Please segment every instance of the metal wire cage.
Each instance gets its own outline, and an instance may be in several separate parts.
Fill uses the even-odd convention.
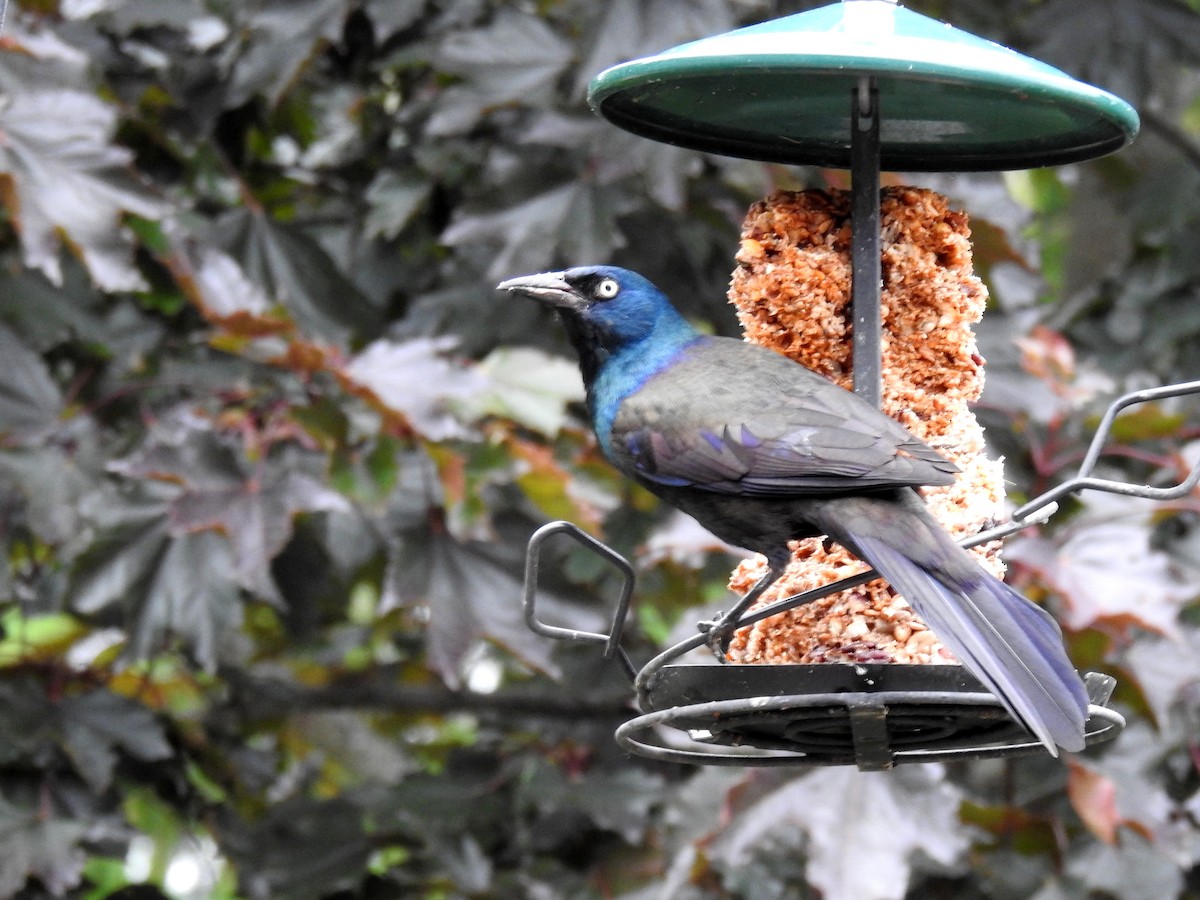
[[[864,770],[888,769],[896,764],[1006,756],[1040,752],[1042,747],[964,667],[943,665],[855,664],[784,665],[689,663],[682,658],[706,642],[702,633],[670,647],[638,669],[620,644],[635,584],[634,569],[625,557],[563,520],[542,526],[531,538],[527,548],[524,593],[525,621],[534,632],[558,639],[603,644],[605,657],[616,660],[633,680],[640,714],[618,727],[614,738],[628,751],[659,760],[717,765],[855,765]],[[559,535],[568,536],[619,569],[623,586],[608,633],[578,631],[541,622],[536,611],[542,546]],[[1177,484],[1164,486],[1117,481],[1094,474],[1114,423],[1123,410],[1138,404],[1200,394],[1200,380],[1127,393],[1109,404],[1075,476],[1014,510],[1010,521],[962,542],[965,548],[998,539],[1051,517],[1063,497],[1086,489],[1166,501],[1188,495],[1200,481],[1200,462]],[[1091,672],[1084,675],[1090,701],[1086,737],[1088,746],[1113,740],[1126,725],[1122,715],[1106,706],[1117,683],[1111,676]],[[738,628],[879,577],[870,570],[745,613],[738,621]],[[647,742],[648,733],[655,733],[658,742]]]

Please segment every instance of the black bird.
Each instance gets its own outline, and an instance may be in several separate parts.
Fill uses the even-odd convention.
[[[778,578],[790,560],[789,540],[826,534],[872,565],[907,601],[952,652],[1050,752],[1083,750],[1088,701],[1084,685],[1065,654],[1058,625],[1048,613],[981,568],[935,521],[914,488],[952,483],[957,467],[869,403],[778,353],[735,339],[702,335],[693,329],[654,285],[636,273],[616,267],[592,266],[510,279],[497,287],[557,307],[580,360],[591,421],[602,450],[617,468],[727,541],[765,555],[769,569],[735,608],[707,624],[710,644],[722,658],[742,612]]]

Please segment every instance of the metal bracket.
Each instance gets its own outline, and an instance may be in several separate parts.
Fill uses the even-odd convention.
[[[1195,465],[1183,481],[1168,487],[1155,487],[1099,478],[1092,475],[1105,446],[1116,418],[1124,409],[1137,404],[1200,393],[1200,380],[1127,393],[1111,403],[1098,426],[1076,476],[1044,493],[1015,510],[1011,517],[1022,524],[1031,514],[1053,503],[1063,496],[1086,489],[1095,490],[1162,501],[1177,499],[1190,493],[1200,482],[1200,461]]]
[[[632,565],[622,555],[568,521],[555,521],[541,527],[530,538],[526,553],[523,606],[525,622],[533,632],[551,638],[587,643],[604,643],[604,659],[617,658],[632,680],[638,672],[620,645],[620,641],[631,600],[636,577]],[[536,615],[536,604],[542,545],[551,538],[560,534],[564,534],[613,565],[620,572],[623,582],[611,629],[607,634],[566,628],[541,622]]]

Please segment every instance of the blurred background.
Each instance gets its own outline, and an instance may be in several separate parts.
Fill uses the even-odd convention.
[[[560,328],[547,311],[493,292],[498,279],[571,264],[613,261],[650,275],[694,320],[719,333],[738,333],[724,296],[745,208],[775,188],[846,187],[845,172],[773,166],[682,151],[625,134],[587,110],[586,83],[607,65],[818,4],[736,0],[12,0],[0,55],[0,897],[617,899],[1200,898],[1200,497],[1160,505],[1106,494],[1072,499],[1049,525],[1009,541],[1010,580],[1059,616],[1075,663],[1119,678],[1115,704],[1131,723],[1117,742],[1074,757],[899,767],[896,771],[703,769],[626,757],[611,738],[632,707],[627,680],[593,648],[556,645],[527,631],[520,614],[523,544],[542,522],[568,518],[634,559],[640,573],[627,649],[639,663],[722,601],[734,555],[612,472],[582,424],[580,382]],[[1200,378],[1200,4],[1195,0],[911,0],[908,7],[1008,45],[1118,94],[1140,110],[1144,130],[1132,148],[1091,163],[1011,174],[884,176],[942,191],[970,215],[977,267],[992,295],[978,338],[990,365],[980,414],[1017,503],[1073,475],[1103,407],[1124,390]],[[1195,402],[1138,405],[1119,420],[1102,474],[1154,484],[1176,483],[1200,455],[1200,415]],[[546,561],[546,617],[579,628],[602,628],[619,585],[589,554],[564,548]]]

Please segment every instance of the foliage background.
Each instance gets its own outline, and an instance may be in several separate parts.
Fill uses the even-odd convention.
[[[586,82],[608,64],[813,4],[742,0],[254,0],[24,0],[11,4],[0,59],[0,625],[0,897],[747,898],[1200,897],[1200,507],[1195,496],[1168,506],[1090,495],[1008,549],[1012,578],[1061,617],[1077,664],[1119,676],[1117,704],[1132,724],[1116,744],[1069,759],[910,767],[870,776],[851,770],[699,770],[623,757],[610,738],[630,707],[629,687],[588,648],[556,647],[526,631],[519,614],[521,551],[534,527],[554,517],[574,520],[638,560],[640,579],[630,653],[640,659],[722,599],[731,556],[613,475],[580,424],[578,380],[556,323],[532,303],[506,303],[490,289],[499,278],[569,263],[612,260],[650,274],[696,319],[732,331],[723,296],[743,209],[774,187],[844,185],[844,173],[768,166],[677,151],[620,133],[586,111]],[[1121,155],[1053,171],[905,179],[944,191],[972,214],[978,266],[994,295],[980,338],[991,365],[982,411],[1018,500],[1071,475],[1106,401],[1127,388],[1190,379],[1200,373],[1200,10],[1196,0],[914,0],[909,6],[1033,54],[1130,99],[1144,115],[1144,135]],[[1200,457],[1195,403],[1137,407],[1120,420],[1105,474],[1170,484]],[[611,574],[584,554],[565,551],[553,561],[548,616],[597,628],[614,594]]]

